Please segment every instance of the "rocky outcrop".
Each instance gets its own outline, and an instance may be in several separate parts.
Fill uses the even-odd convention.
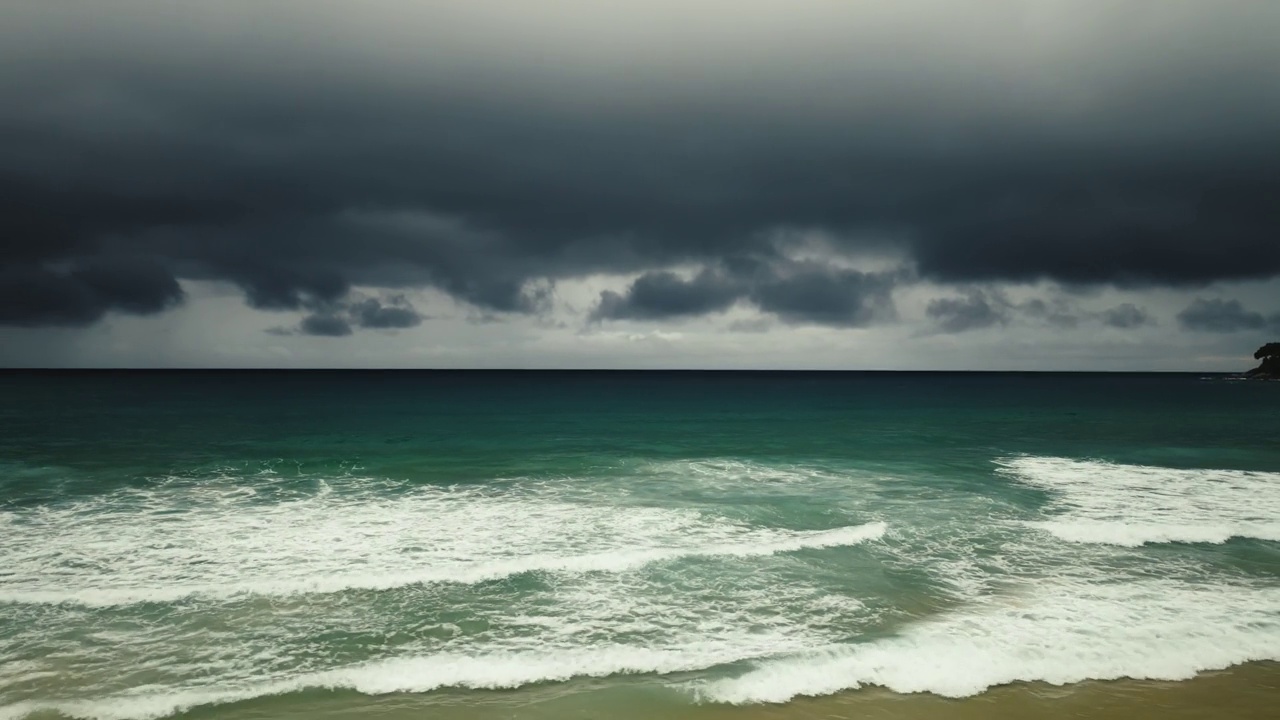
[[[1280,342],[1274,342],[1264,345],[1255,352],[1254,358],[1262,361],[1259,366],[1247,372],[1245,376],[1256,379],[1280,380]]]

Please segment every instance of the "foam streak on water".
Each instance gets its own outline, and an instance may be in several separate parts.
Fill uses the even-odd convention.
[[[643,673],[665,674],[688,671],[769,654],[781,648],[795,647],[795,643],[782,635],[729,636],[664,648],[608,647],[536,653],[508,653],[484,655],[460,655],[443,653],[427,657],[398,658],[267,682],[246,683],[234,688],[213,688],[121,694],[92,701],[28,702],[0,708],[0,720],[17,719],[36,712],[52,710],[74,717],[96,720],[137,720],[162,717],[198,706],[224,704],[241,700],[313,689],[347,689],[373,695],[401,692],[427,692],[441,688],[508,689],[535,683],[562,681],[577,677],[604,677],[612,675]]]
[[[1137,546],[1147,543],[1183,542],[1192,543],[1222,543],[1235,536],[1280,541],[1280,473],[1254,472],[1212,469],[1176,469],[1046,457],[1022,456],[1001,461],[1002,472],[1021,482],[1053,492],[1052,518],[1031,523],[1069,542]]]
[[[276,596],[361,589],[387,589],[420,583],[476,583],[528,572],[620,572],[663,560],[704,556],[752,557],[804,549],[854,545],[883,535],[884,522],[809,532],[746,527],[693,510],[569,503],[544,494],[429,488],[388,495],[363,490],[353,493],[321,492],[276,503],[256,503],[252,493],[218,486],[197,486],[145,492],[127,491],[58,507],[0,514],[0,552],[7,564],[0,602],[77,604],[103,606],[145,602],[172,602],[189,596],[226,597],[249,594]],[[349,485],[387,490],[371,480],[347,479]]]
[[[799,695],[819,695],[876,684],[903,693],[927,692],[950,697],[975,695],[992,686],[1018,681],[1042,681],[1054,684],[1118,678],[1181,680],[1200,672],[1255,660],[1280,660],[1280,606],[1274,589],[1203,587],[1174,582],[1145,582],[1115,585],[1099,577],[1095,583],[1053,584],[1024,597],[989,603],[918,625],[891,639],[767,662],[747,675],[698,687],[703,699],[728,703],[782,702]]]

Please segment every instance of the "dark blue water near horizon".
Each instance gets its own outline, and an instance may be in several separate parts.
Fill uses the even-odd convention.
[[[772,450],[781,455],[890,456],[922,445],[935,452],[950,445],[958,455],[1055,450],[1125,461],[1156,453],[1174,464],[1195,466],[1194,448],[1216,448],[1237,458],[1240,469],[1268,469],[1274,458],[1280,383],[1241,382],[1202,373],[775,372],[699,371],[11,371],[0,373],[0,437],[23,441],[15,451],[57,453],[92,446],[111,455],[137,443],[150,455],[238,447],[252,456],[276,455],[276,449],[254,450],[264,437],[296,437],[304,446],[318,444],[340,456],[346,448],[368,452],[367,440],[377,433],[392,455],[404,445],[441,451],[478,451],[488,444],[514,445],[531,452],[625,452],[638,443],[660,456],[705,455],[747,444],[755,454]]]

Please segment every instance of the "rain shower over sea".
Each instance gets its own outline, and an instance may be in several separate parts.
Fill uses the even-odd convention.
[[[1280,385],[1180,374],[461,372],[105,372],[0,374],[0,718],[478,718],[1157,717],[1273,717],[1280,691]]]

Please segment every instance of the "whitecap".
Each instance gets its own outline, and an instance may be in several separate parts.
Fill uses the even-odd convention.
[[[1038,681],[1059,685],[1087,680],[1134,679],[1183,680],[1200,672],[1258,660],[1280,660],[1280,598],[1272,587],[1206,586],[1166,580],[1108,584],[1099,578],[1089,582],[1047,584],[1015,603],[995,601],[913,626],[894,637],[858,645],[832,646],[818,652],[766,661],[743,676],[700,684],[694,690],[702,700],[736,704],[785,702],[797,696],[823,695],[874,684],[901,693],[927,692],[948,697],[969,697],[997,685],[1021,681]]]
[[[424,583],[478,583],[530,572],[562,573],[625,572],[656,562],[703,556],[753,557],[816,548],[854,545],[883,536],[884,522],[808,531],[753,527],[688,508],[629,507],[565,501],[552,495],[429,487],[398,493],[341,493],[330,490],[270,504],[223,486],[194,486],[144,493],[116,493],[55,507],[5,513],[6,531],[0,540],[8,574],[0,594],[0,602],[105,606],[150,602],[171,602],[192,596],[220,598],[251,594],[276,596],[364,589],[380,590]]]
[[[1235,536],[1280,542],[1280,473],[1214,469],[1180,469],[1050,457],[1022,456],[999,460],[1000,471],[1022,483],[1049,491],[1054,495],[1048,508],[1049,518],[1027,523],[1065,541],[1077,543],[1099,543],[1134,547],[1150,543],[1223,543]]]

